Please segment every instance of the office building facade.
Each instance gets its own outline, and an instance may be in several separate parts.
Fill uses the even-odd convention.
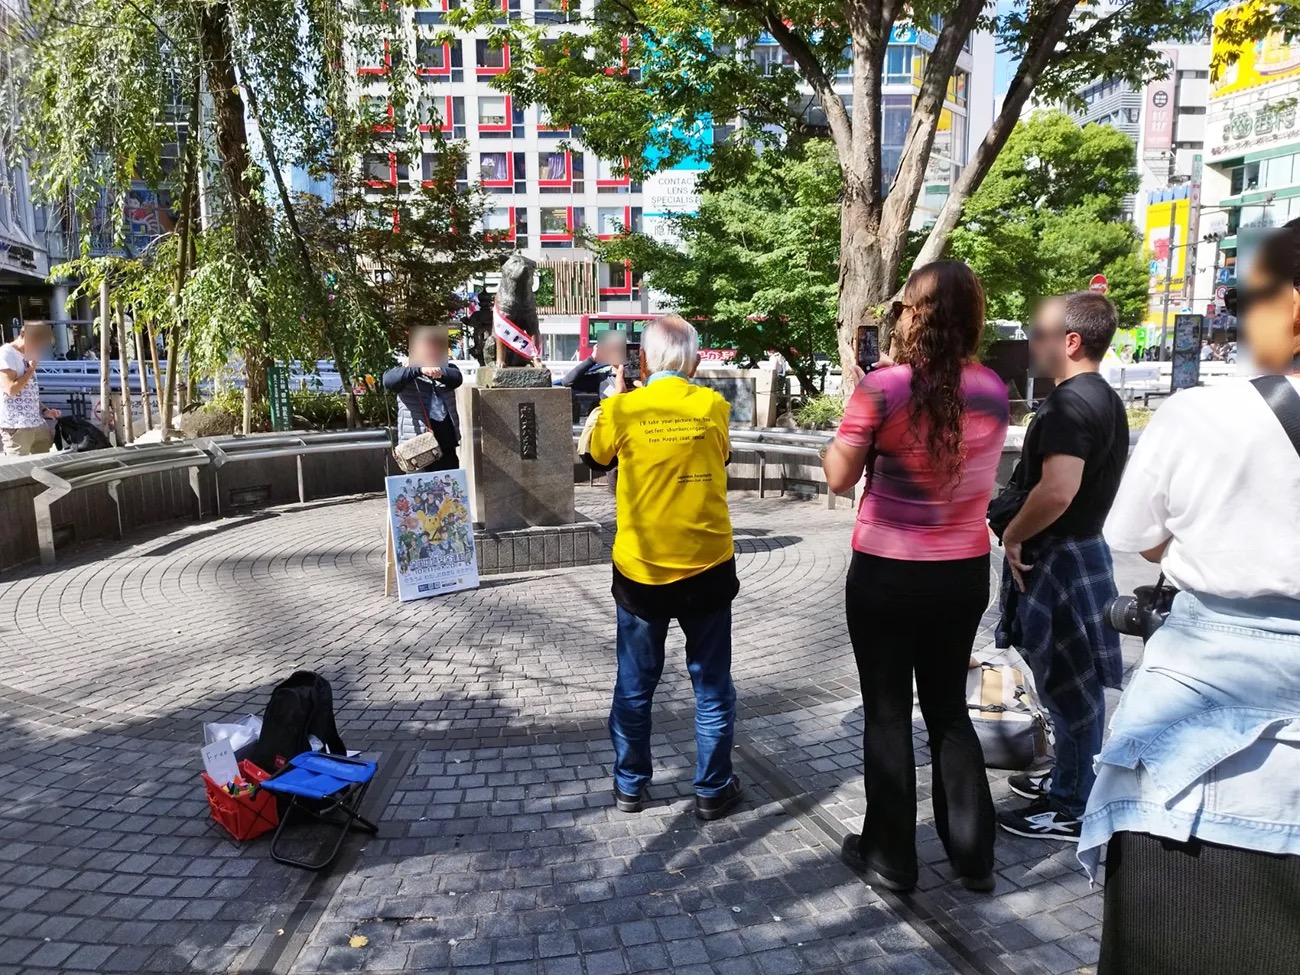
[[[542,307],[546,358],[565,360],[577,354],[583,316],[641,316],[661,310],[658,298],[630,266],[601,262],[581,244],[584,234],[606,239],[629,229],[672,240],[672,213],[691,213],[698,204],[696,180],[707,164],[707,152],[694,153],[679,165],[639,182],[620,174],[620,160],[602,159],[582,145],[579,133],[554,127],[541,107],[523,107],[491,86],[493,79],[511,66],[511,51],[491,46],[487,29],[446,31],[446,13],[458,0],[433,0],[429,5],[404,12],[401,36],[356,57],[356,92],[371,114],[382,118],[391,110],[386,100],[395,57],[413,62],[422,117],[434,116],[444,138],[464,143],[469,161],[464,185],[477,182],[489,193],[493,208],[484,221],[505,249],[516,249],[538,262],[547,280]],[[940,123],[915,222],[919,226],[933,219],[968,159],[971,145],[984,136],[993,116],[993,37],[978,33],[961,53]],[[887,51],[883,100],[884,168],[888,177],[895,171],[926,62],[936,35],[907,24],[896,27]],[[364,160],[366,179],[377,192],[391,192],[426,177],[433,169],[439,133],[429,133],[421,159],[399,159],[397,153],[375,153]],[[569,19],[564,0],[502,0],[502,20],[519,17],[562,27]],[[758,36],[749,51],[765,72],[793,70],[792,62],[770,36]],[[727,138],[731,129],[721,120],[700,120],[690,136],[702,146]],[[837,90],[852,107],[847,72],[837,79]],[[818,111],[808,92],[808,113],[813,122]]]
[[[1209,312],[1219,328],[1235,326],[1222,316],[1222,290],[1237,284],[1238,270],[1246,265],[1255,243],[1272,229],[1300,217],[1300,123],[1296,106],[1300,100],[1300,40],[1276,32],[1263,40],[1236,49],[1237,58],[1211,83],[1207,121],[1206,172],[1200,230],[1204,238],[1197,261],[1203,272],[1198,276],[1195,295],[1196,311]],[[1223,40],[1214,38],[1215,56],[1227,53]],[[1226,12],[1218,13],[1215,24],[1221,23]]]

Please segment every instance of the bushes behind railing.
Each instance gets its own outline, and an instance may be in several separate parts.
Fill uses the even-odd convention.
[[[192,437],[222,436],[237,433],[241,429],[243,408],[243,390],[233,389],[214,394],[206,403],[185,412],[181,419],[181,431]],[[347,426],[347,398],[343,393],[304,388],[290,391],[290,402],[295,421],[294,428],[317,430],[340,429]],[[388,391],[380,389],[370,389],[357,397],[362,423],[367,426],[392,426],[396,420],[396,400]],[[264,400],[253,404],[252,417],[252,432],[265,432],[271,429],[270,409]]]

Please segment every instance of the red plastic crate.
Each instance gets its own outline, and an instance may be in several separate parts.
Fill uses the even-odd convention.
[[[276,797],[272,793],[259,789],[252,797],[246,794],[233,796],[226,791],[223,784],[216,783],[206,773],[202,774],[213,819],[222,826],[237,840],[249,840],[276,829],[279,822]],[[243,779],[247,782],[261,782],[269,778],[268,774],[245,759],[239,766]]]

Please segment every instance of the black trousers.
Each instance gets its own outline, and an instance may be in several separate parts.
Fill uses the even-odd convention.
[[[1181,843],[1141,833],[1120,832],[1111,837],[1107,851],[1104,915],[1099,975],[1294,975],[1300,965],[1300,856],[1262,853],[1193,840]]]
[[[911,885],[918,878],[915,839],[917,812],[915,762],[912,733],[913,674],[932,754],[932,796],[936,828],[954,868],[962,876],[985,877],[993,870],[994,811],[980,744],[967,709],[965,691],[970,651],[989,597],[989,562],[987,557],[939,562],[900,561],[854,552],[846,587],[847,620],[861,684],[865,716],[864,752],[868,803],[862,835],[862,855],[875,870],[894,882]]]
[[[442,456],[438,461],[426,468],[424,472],[438,472],[458,469],[461,465],[458,456],[456,447],[447,448],[444,444]]]

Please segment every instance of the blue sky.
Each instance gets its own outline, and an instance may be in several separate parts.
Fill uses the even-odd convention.
[[[1019,59],[1009,54],[999,51],[997,55],[996,64],[994,93],[999,105],[1014,73]],[[1012,0],[998,0],[996,5],[998,14],[1001,15],[1011,10],[1014,5]]]

